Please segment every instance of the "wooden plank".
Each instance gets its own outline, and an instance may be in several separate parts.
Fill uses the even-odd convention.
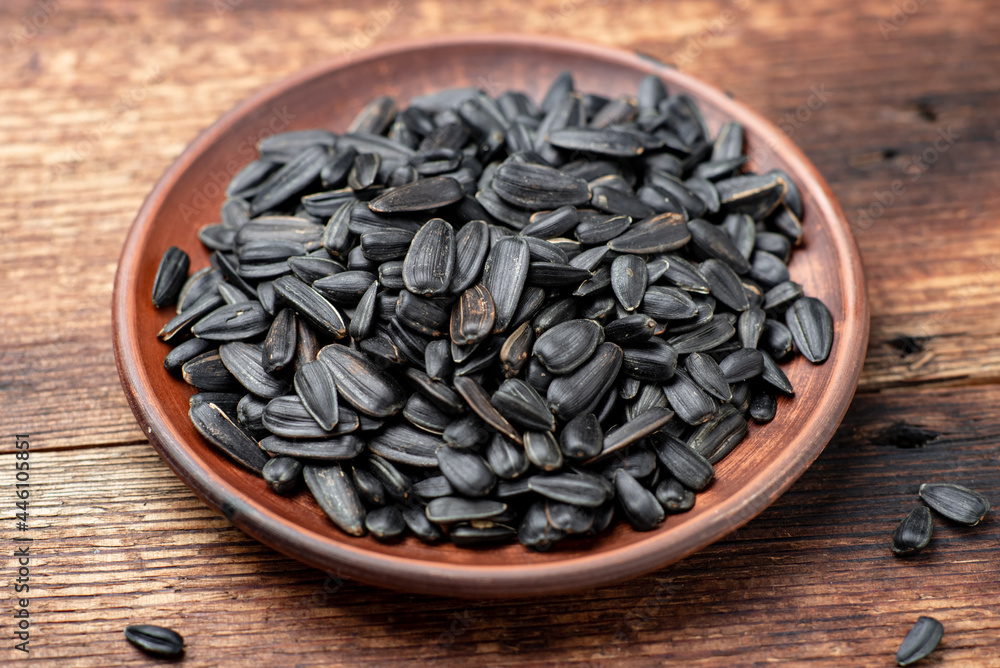
[[[725,540],[676,565],[626,583],[553,600],[470,601],[392,593],[315,571],[259,545],[208,509],[178,481],[147,445],[32,453],[31,525],[36,557],[32,571],[33,659],[74,656],[79,665],[148,665],[121,637],[127,623],[148,622],[171,626],[187,637],[186,665],[395,665],[419,660],[434,665],[614,665],[626,660],[643,666],[668,661],[685,665],[752,664],[781,660],[830,665],[887,665],[910,624],[923,613],[942,620],[947,632],[936,659],[947,664],[1000,665],[994,651],[1000,616],[993,603],[1000,594],[1000,524],[989,519],[977,528],[955,527],[937,518],[933,542],[920,556],[904,560],[891,556],[887,542],[897,522],[915,505],[917,484],[929,480],[952,480],[992,494],[1000,485],[996,462],[1000,425],[992,418],[1000,387],[917,389],[858,397],[841,431],[814,466],[772,508]],[[10,470],[10,455],[2,456],[0,470]],[[926,440],[920,448],[897,447]]]

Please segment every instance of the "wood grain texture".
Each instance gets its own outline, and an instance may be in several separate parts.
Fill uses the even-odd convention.
[[[937,517],[932,545],[916,558],[898,559],[889,553],[888,540],[896,524],[918,501],[919,482],[948,479],[985,491],[997,489],[1000,428],[988,406],[1000,399],[1000,389],[990,388],[910,389],[899,393],[859,396],[838,436],[812,468],[775,504],[743,529],[675,566],[626,583],[550,600],[518,599],[496,603],[397,594],[354,583],[305,567],[258,544],[206,509],[145,445],[36,454],[32,462],[39,493],[33,507],[37,582],[33,603],[40,646],[36,658],[75,656],[79,665],[148,665],[120,636],[125,623],[144,621],[169,625],[187,637],[186,665],[393,665],[422,660],[437,665],[532,665],[633,665],[753,665],[780,660],[830,665],[885,665],[915,617],[931,613],[948,629],[937,659],[944,665],[996,665],[995,636],[1000,629],[1000,614],[992,603],[1000,594],[1000,526],[994,518],[975,528],[953,526]],[[925,431],[941,433],[919,448],[901,448],[893,441],[903,415]],[[10,455],[0,457],[0,470],[8,470]],[[913,405],[925,407],[917,421]]]
[[[368,39],[358,32],[388,3],[230,1],[182,0],[60,2],[50,17],[39,0],[0,2],[0,183],[0,449],[10,451],[12,433],[30,431],[39,454],[40,514],[48,525],[35,533],[50,546],[40,568],[38,643],[32,657],[47,665],[154,665],[120,639],[127,622],[148,621],[172,625],[189,638],[187,665],[390,665],[417,658],[444,665],[560,664],[750,665],[779,660],[827,665],[886,665],[914,618],[930,611],[947,625],[945,639],[929,665],[1000,665],[996,656],[997,532],[995,519],[971,530],[937,525],[933,548],[913,562],[892,559],[885,545],[894,524],[916,503],[916,484],[931,477],[955,480],[988,492],[997,488],[997,382],[1000,360],[998,241],[1000,155],[996,111],[1000,104],[1000,17],[988,0],[928,2],[894,25],[893,2],[787,2],[544,0],[527,5],[400,0],[400,11],[370,38],[371,43],[466,31],[521,31],[565,36],[649,53],[732,93],[786,129],[830,183],[856,230],[870,285],[872,336],[860,393],[838,437],[812,469],[773,507],[734,536],[665,571],[556,602],[513,601],[494,606],[392,594],[336,581],[263,548],[211,514],[145,446],[107,447],[143,442],[114,374],[109,315],[112,277],[127,227],[153,183],[198,131],[259,87]],[[873,207],[898,178],[907,188],[869,224],[857,212]],[[949,126],[959,137],[930,163],[918,159]],[[888,343],[898,335],[917,337],[922,348],[906,354]],[[943,434],[920,449],[890,445],[922,441],[921,430]],[[818,109],[808,109],[812,86],[831,94]],[[16,39],[35,16],[47,17],[33,35]]]

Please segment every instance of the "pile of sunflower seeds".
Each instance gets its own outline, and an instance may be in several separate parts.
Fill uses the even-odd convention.
[[[542,551],[564,537],[598,535],[619,515],[637,530],[653,530],[669,514],[687,511],[714,478],[714,466],[746,436],[749,420],[771,421],[778,397],[794,391],[779,365],[799,352],[816,364],[830,354],[834,328],[829,310],[790,278],[787,263],[802,237],[802,200],[795,184],[781,171],[748,173],[742,126],[729,121],[713,136],[692,98],[668,92],[658,77],[644,77],[636,95],[611,99],[577,92],[569,72],[553,82],[540,105],[520,91],[493,98],[474,88],[444,90],[415,98],[402,110],[389,96],[370,101],[342,135],[323,129],[281,133],[260,142],[260,156],[232,178],[219,222],[199,230],[212,262],[189,277],[188,254],[174,247],[163,256],[152,294],[156,307],[176,302],[177,314],[158,334],[174,347],[164,366],[200,391],[191,397],[190,418],[202,436],[285,495],[297,492],[303,480],[331,521],[348,534],[392,540],[411,532],[421,539],[473,546],[513,540]]]

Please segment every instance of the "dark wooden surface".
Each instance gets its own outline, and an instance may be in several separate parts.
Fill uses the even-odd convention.
[[[5,554],[14,535],[13,433],[32,434],[32,661],[63,665],[153,665],[120,637],[126,623],[157,622],[182,631],[189,643],[185,665],[395,665],[420,661],[445,665],[762,665],[769,662],[887,666],[907,628],[923,613],[943,621],[946,637],[928,665],[999,665],[1000,524],[990,517],[976,529],[937,524],[933,545],[915,560],[894,559],[886,546],[893,527],[916,502],[916,486],[927,480],[957,481],[999,498],[1000,366],[1000,16],[988,1],[891,3],[744,0],[660,3],[610,0],[542,1],[527,5],[406,0],[353,6],[345,3],[182,0],[146,2],[17,0],[0,5],[0,170],[0,476]],[[728,538],[675,566],[625,583],[555,600],[493,603],[393,594],[312,570],[259,545],[206,508],[164,466],[138,429],[118,384],[110,342],[110,293],[118,254],[132,218],[157,177],[201,128],[261,86],[323,58],[394,39],[468,31],[519,31],[567,36],[649,53],[730,92],[785,128],[827,178],[856,230],[870,285],[872,336],[858,395],[838,435],[813,467],[770,510]],[[13,604],[14,561],[4,561],[4,610]],[[11,618],[5,615],[1,657],[14,659]]]

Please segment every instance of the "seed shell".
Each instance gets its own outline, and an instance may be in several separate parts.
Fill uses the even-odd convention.
[[[308,488],[328,518],[343,531],[349,535],[360,536],[365,534],[365,520],[366,512],[355,487],[341,466],[335,465],[306,464],[303,470],[303,477]]]
[[[938,620],[925,616],[921,616],[906,635],[896,654],[896,661],[898,666],[907,666],[924,658],[934,651],[943,637],[944,627]]]
[[[919,489],[919,494],[922,500],[934,510],[952,521],[969,526],[975,526],[983,519],[990,509],[990,503],[984,496],[970,489],[958,485],[942,483],[923,483]]]
[[[127,626],[124,631],[124,635],[129,642],[143,651],[151,655],[167,657],[178,657],[184,652],[184,641],[181,635],[170,629],[154,625],[140,624]]]

